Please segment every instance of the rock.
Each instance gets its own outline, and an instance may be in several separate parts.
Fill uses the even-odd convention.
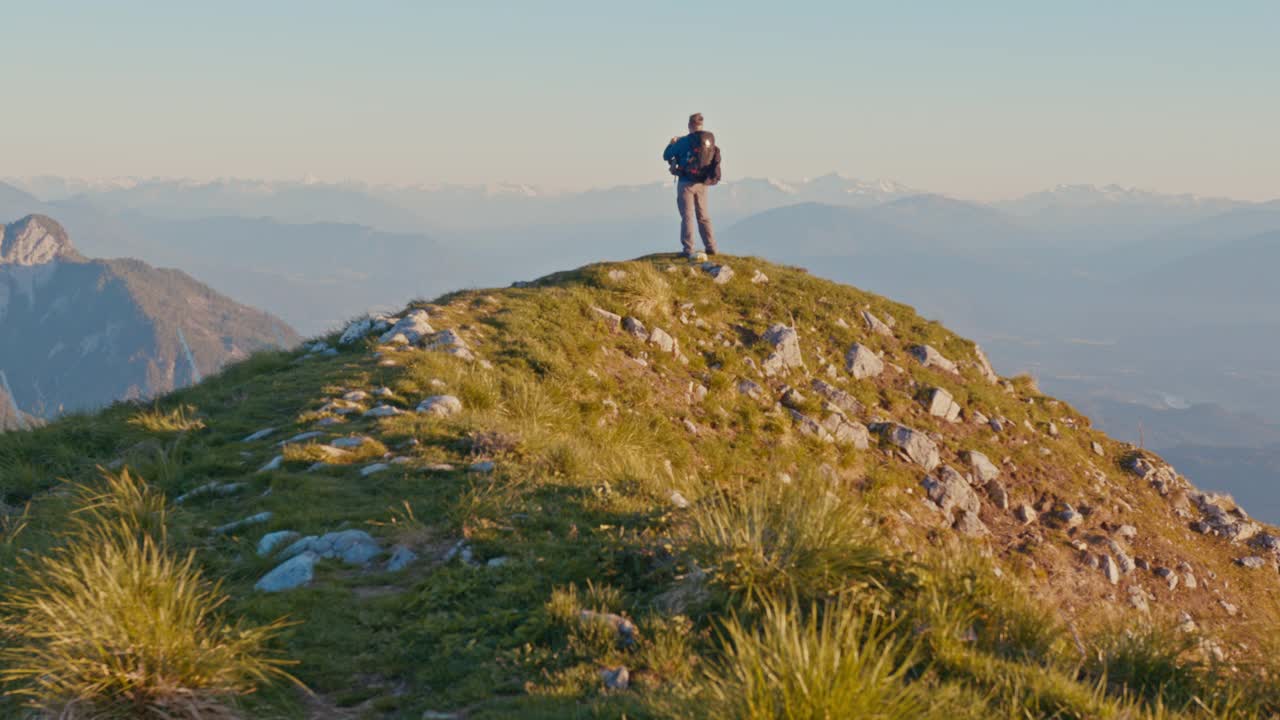
[[[808,416],[793,409],[788,409],[799,430],[802,434],[814,437],[824,442],[832,442],[835,440],[828,431],[819,423]]]
[[[362,390],[354,390],[346,393],[341,397],[344,401],[356,403],[361,402],[368,398],[369,394]]]
[[[388,344],[395,335],[403,335],[408,344],[416,344],[425,338],[435,333],[428,321],[429,313],[423,309],[416,309],[408,313],[380,336],[379,342]]]
[[[363,477],[367,477],[377,473],[379,473],[391,468],[391,465],[387,463],[374,463],[364,467],[360,471],[360,475]]]
[[[600,319],[613,331],[618,331],[621,327],[622,317],[617,314],[596,306],[592,306],[591,311]]]
[[[892,329],[868,310],[862,310],[861,315],[869,330],[877,334],[887,337],[893,337]]]
[[[360,318],[350,323],[344,331],[338,342],[342,345],[347,345],[365,337],[373,332],[381,331],[390,327],[396,320],[383,315],[376,315]]]
[[[500,568],[509,565],[511,561],[509,557],[505,556],[493,557],[485,563],[486,567],[493,569]]]
[[[624,270],[620,269],[612,269],[607,272],[607,276],[611,281],[620,282],[624,280],[628,277],[628,273]]]
[[[1138,531],[1133,525],[1125,524],[1115,528],[1114,534],[1118,537],[1125,540],[1133,540],[1137,535]]]
[[[682,425],[689,434],[697,436],[699,433],[697,425],[687,418],[682,419]]]
[[[416,412],[435,417],[447,417],[460,413],[463,409],[462,402],[454,395],[436,395],[425,399],[416,407]]]
[[[989,425],[994,432],[998,433],[1002,433],[1008,421],[1001,418],[993,418],[989,421]]]
[[[713,278],[714,284],[721,285],[727,284],[734,277],[734,271],[728,265],[720,264],[705,263],[702,267],[705,272]]]
[[[1174,571],[1166,567],[1157,567],[1152,571],[1154,575],[1163,579],[1166,583],[1169,590],[1175,590],[1179,582],[1179,577]]]
[[[931,415],[942,418],[949,422],[955,422],[959,419],[961,408],[948,391],[942,388],[935,387],[930,390],[927,397],[926,408]]]
[[[1270,533],[1264,532],[1255,536],[1249,540],[1249,545],[1253,548],[1275,554],[1280,554],[1280,537]]]
[[[269,511],[265,511],[248,517],[219,526],[213,529],[215,534],[227,534],[243,528],[268,522],[273,518],[273,513]]]
[[[390,557],[386,563],[384,569],[388,572],[399,572],[405,569],[417,559],[418,555],[405,545],[397,545],[392,547]]]
[[[281,447],[285,445],[298,443],[315,438],[323,436],[324,432],[314,431],[308,431],[296,435],[286,440],[277,443],[277,447]]]
[[[1237,606],[1223,599],[1219,599],[1219,604],[1229,616],[1233,617],[1238,614],[1239,610]]]
[[[870,433],[866,426],[856,421],[850,420],[841,414],[832,412],[821,423],[822,427],[829,433],[836,443],[853,446],[855,449],[864,450],[870,447]]]
[[[182,504],[190,500],[208,495],[227,496],[241,491],[244,487],[244,483],[222,483],[214,481],[197,487],[177,497],[174,502],[177,504]]]
[[[620,641],[625,645],[629,646],[635,643],[637,636],[636,626],[629,619],[613,613],[606,613],[589,610],[582,610],[579,614],[580,621],[585,624],[594,623],[602,623],[614,629],[618,635]]]
[[[941,461],[937,445],[926,434],[899,424],[891,424],[886,427],[887,438],[889,442],[902,449],[909,459],[922,467],[927,471],[931,471],[938,466]]]
[[[755,269],[752,276],[751,281],[752,284],[765,284],[769,282],[769,277],[759,270]]]
[[[775,324],[764,333],[763,338],[775,349],[762,364],[762,368],[766,376],[773,376],[794,368],[800,368],[804,366],[799,344],[799,337],[795,328],[781,324]]]
[[[1076,527],[1082,524],[1084,520],[1083,515],[1076,511],[1076,509],[1068,503],[1063,503],[1060,508],[1055,513],[1055,517],[1068,529]]]
[[[708,388],[701,384],[691,381],[688,388],[688,393],[690,402],[695,404],[704,402],[709,392]]]
[[[780,401],[783,406],[792,409],[799,409],[803,407],[808,400],[804,395],[794,388],[786,387],[783,392]]]
[[[314,567],[318,556],[310,552],[302,552],[277,566],[258,581],[255,585],[256,590],[264,592],[278,592],[300,587],[311,582],[314,575]]]
[[[1015,517],[1025,525],[1029,525],[1035,522],[1038,517],[1037,513],[1029,504],[1023,503],[1015,510]]]
[[[475,356],[463,338],[453,330],[449,329],[434,334],[423,343],[424,350],[443,352],[469,362],[475,360]]]
[[[948,359],[930,345],[914,345],[909,350],[910,354],[925,367],[933,367],[947,372],[958,373],[958,368],[955,363]]]
[[[621,691],[629,689],[630,675],[626,666],[619,666],[615,668],[605,669],[600,671],[605,688],[609,690]]]
[[[687,509],[690,505],[689,501],[680,493],[677,491],[671,491],[670,500],[673,505],[679,509]]]
[[[985,454],[977,451],[970,450],[965,453],[965,457],[976,477],[980,482],[987,483],[1000,477],[1001,471],[989,459]]]
[[[763,396],[764,392],[763,388],[758,384],[748,379],[739,379],[736,385],[737,390],[740,394],[745,395],[754,399],[759,399]]]
[[[1056,438],[1060,438],[1060,432],[1058,427],[1055,422],[1050,421],[1048,424],[1047,431],[1050,437]]]
[[[468,471],[479,474],[488,474],[494,472],[496,468],[495,462],[489,461],[478,461],[468,466]]]
[[[1265,558],[1258,556],[1249,556],[1238,558],[1234,561],[1240,566],[1249,569],[1260,569],[1266,566],[1267,562]]]
[[[990,531],[980,519],[977,514],[962,510],[958,510],[956,514],[956,518],[952,526],[956,531],[968,536],[976,536],[985,534]]]
[[[844,414],[852,416],[859,415],[863,412],[862,404],[855,399],[852,395],[819,379],[813,379],[811,383],[811,388]]]
[[[1105,452],[1103,447],[1098,441],[1093,441],[1091,444],[1091,448],[1093,453],[1101,457],[1105,457]]]
[[[1154,598],[1143,588],[1137,585],[1131,585],[1127,590],[1128,598],[1130,603],[1133,607],[1141,612],[1146,613],[1150,611],[1149,600]]]
[[[1110,555],[1102,554],[1099,559],[1102,572],[1110,584],[1114,585],[1118,584],[1121,576],[1119,567]]]
[[[259,541],[255,550],[259,556],[267,556],[281,544],[292,542],[301,536],[298,532],[289,530],[282,530],[265,534]]]
[[[326,460],[341,460],[349,455],[348,451],[337,447],[322,445],[313,445],[309,446],[312,451],[320,453],[324,455]]]
[[[854,343],[846,353],[845,359],[847,371],[856,379],[861,379],[877,377],[881,375],[884,369],[884,363],[878,355],[865,345]]]
[[[679,354],[679,344],[672,336],[663,329],[655,327],[649,335],[648,342],[656,346],[663,352],[670,354]]]
[[[993,384],[998,383],[1000,379],[998,375],[994,370],[989,360],[983,351],[981,347],[975,344],[974,348],[975,358],[975,363],[980,373],[984,379]]]
[[[269,427],[255,432],[242,439],[241,442],[248,443],[264,439],[272,434],[277,430],[273,427]]]
[[[267,463],[257,470],[257,473],[264,473],[274,471],[279,469],[283,466],[284,459],[283,455],[277,455]]]
[[[642,322],[636,318],[632,317],[627,317],[622,319],[622,327],[625,332],[643,341],[647,341],[649,337],[649,333]]]
[[[339,449],[348,450],[360,447],[369,442],[373,442],[373,439],[367,436],[349,436],[335,439],[330,442],[330,447]]]
[[[921,481],[927,496],[943,513],[950,523],[954,525],[963,519],[964,531],[968,534],[982,523],[977,518],[981,505],[980,499],[964,476],[949,466],[944,466],[935,474],[927,476]],[[967,520],[961,513],[970,516]]]
[[[378,418],[398,416],[405,412],[396,407],[384,404],[380,404],[363,413],[364,417],[371,417]]]
[[[337,559],[349,565],[365,565],[380,554],[381,550],[376,540],[363,530],[350,529],[327,533],[321,536],[308,536],[295,541],[281,552],[281,557],[288,558],[301,554],[312,553],[316,558]]]

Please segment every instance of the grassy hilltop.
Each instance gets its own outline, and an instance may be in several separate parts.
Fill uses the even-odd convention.
[[[1226,499],[1202,493],[1149,453],[1108,439],[1069,406],[1039,393],[1030,378],[995,378],[974,344],[886,299],[753,258],[721,257],[713,267],[655,256],[552,275],[517,288],[460,292],[406,307],[428,323],[380,344],[381,328],[341,344],[338,331],[297,352],[264,352],[152,404],[124,404],[0,438],[0,673],[8,684],[3,716],[466,718],[658,717],[827,718],[1147,718],[1270,717],[1280,710],[1273,647],[1280,638],[1275,536]],[[312,574],[299,586],[272,592],[254,587],[288,562]]]

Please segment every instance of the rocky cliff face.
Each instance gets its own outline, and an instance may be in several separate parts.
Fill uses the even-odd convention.
[[[257,350],[294,344],[298,336],[280,320],[226,298],[178,271],[156,269],[134,260],[88,260],[78,253],[61,227],[49,217],[33,215],[4,227],[0,253],[0,370],[6,373],[12,398],[24,413],[47,419],[66,411],[94,408],[116,400],[151,397],[191,383]],[[4,426],[20,424],[9,407]]]

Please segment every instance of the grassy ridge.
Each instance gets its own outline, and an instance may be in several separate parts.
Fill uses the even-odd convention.
[[[426,710],[478,717],[1267,717],[1278,705],[1262,682],[1266,653],[1256,640],[1276,628],[1274,610],[1259,602],[1276,580],[1231,567],[1229,548],[1187,533],[1162,498],[1119,468],[1125,449],[1089,428],[1087,420],[1018,379],[1011,390],[986,382],[972,365],[974,346],[899,304],[750,258],[728,258],[738,275],[725,286],[667,256],[553,275],[525,288],[457,293],[426,304],[436,329],[454,328],[486,362],[468,362],[437,351],[396,352],[365,340],[331,357],[265,352],[147,407],[126,404],[66,419],[33,433],[0,435],[0,585],[18,590],[39,585],[26,559],[75,546],[73,483],[100,483],[97,465],[129,466],[165,504],[166,546],[227,592],[226,619],[273,630],[268,644],[312,694],[284,682],[262,683],[248,701],[251,716],[421,717]],[[984,508],[989,537],[962,540],[921,503],[921,471],[878,440],[865,452],[808,437],[774,402],[786,382],[807,396],[797,407],[821,418],[809,377],[834,383],[865,406],[860,421],[893,420],[937,435],[944,460],[960,469],[963,450],[979,450],[1000,463],[1014,501],[1064,500],[1091,507],[1090,526],[1123,520],[1141,528],[1136,553],[1173,553],[1218,575],[1211,593],[1167,595],[1148,578],[1152,611],[1138,614],[1072,547],[1086,535],[1045,524],[1026,529],[1007,512]],[[254,551],[259,537],[276,529],[318,534],[345,528],[367,529],[384,544],[411,546],[420,560],[398,574],[322,561],[315,583],[280,595],[253,592],[252,585],[279,562]],[[350,391],[386,388],[384,402],[410,411],[424,397],[448,392],[462,400],[464,412],[444,419],[411,413],[380,419],[338,413],[331,401]],[[776,321],[797,327],[807,369],[770,381],[755,371],[771,350],[759,334]],[[1012,421],[1005,434],[931,417],[920,405],[922,391],[943,386],[967,409]],[[676,337],[682,355],[668,354],[610,326],[594,308],[633,316]],[[855,341],[882,352],[892,367],[879,379],[854,381],[843,372],[843,352]],[[356,452],[311,472],[320,443],[344,434],[371,437]],[[965,366],[958,376],[918,365],[905,350],[926,342]],[[864,308],[895,323],[892,339],[867,331],[858,314]],[[327,419],[326,436],[279,449],[276,444]],[[1210,612],[1220,596],[1254,608],[1242,619]],[[365,477],[360,471],[386,452],[407,462]],[[271,519],[230,533],[214,529],[264,511]],[[171,500],[210,483],[241,483],[239,489]],[[763,401],[738,392],[741,377],[766,387]],[[1174,629],[1184,608],[1198,616],[1196,633]],[[627,667],[628,689],[608,688],[620,667]],[[253,443],[241,439],[268,426],[277,431]],[[493,461],[494,472],[468,472],[475,461]],[[635,632],[620,633],[609,617],[626,618]],[[11,675],[14,690],[30,689],[30,677]],[[280,470],[255,472],[279,453]]]

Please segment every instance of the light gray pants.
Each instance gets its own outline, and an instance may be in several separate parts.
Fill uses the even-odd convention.
[[[696,219],[699,234],[707,252],[712,253],[716,252],[716,243],[707,204],[707,184],[680,180],[677,184],[677,203],[681,218],[681,243],[684,254],[692,254],[694,250],[694,224]]]

